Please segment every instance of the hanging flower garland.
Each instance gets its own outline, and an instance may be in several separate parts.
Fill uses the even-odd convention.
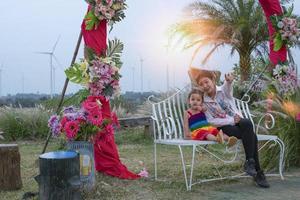
[[[86,29],[89,30],[96,29],[98,24],[102,20],[107,20],[110,26],[111,26],[115,23],[120,21],[125,18],[125,14],[124,11],[127,7],[125,0],[85,0],[90,6],[90,8],[88,12],[85,17],[86,21]]]
[[[117,39],[108,42],[108,47],[106,51],[107,56],[103,56],[99,57],[90,49],[87,50],[87,59],[84,59],[80,62],[73,65],[69,68],[64,71],[66,75],[70,81],[84,86],[89,90],[91,95],[98,96],[103,96],[108,99],[113,96],[118,96],[120,92],[120,86],[119,81],[121,77],[120,70],[122,63],[120,59],[123,48],[123,43]]]
[[[293,6],[286,10],[284,7],[284,13],[281,15],[271,15],[270,19],[274,28],[276,32],[275,31],[273,42],[274,40],[274,51],[279,51],[283,45],[287,45],[289,47],[294,47],[298,40],[300,35],[300,31],[298,23],[296,17],[292,17]]]

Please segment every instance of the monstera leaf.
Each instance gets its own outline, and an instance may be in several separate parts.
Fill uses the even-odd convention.
[[[91,30],[95,27],[97,27],[100,21],[99,20],[94,14],[92,11],[89,11],[86,15],[84,19],[85,19],[86,30]]]
[[[89,78],[85,70],[83,69],[82,68],[80,64],[76,63],[69,68],[65,70],[65,73],[69,80],[72,82],[80,84],[84,84],[88,83],[89,79]]]
[[[279,51],[283,45],[283,41],[281,37],[281,34],[280,33],[276,33],[274,40],[274,51]]]
[[[116,67],[121,68],[122,64],[121,59],[121,55],[123,51],[124,46],[122,42],[118,39],[114,38],[116,39],[110,40],[109,39],[108,46],[106,52],[106,56],[109,57],[111,57],[113,62],[115,62],[116,66]]]

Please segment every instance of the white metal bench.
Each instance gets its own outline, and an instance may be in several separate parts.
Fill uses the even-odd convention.
[[[204,141],[188,140],[184,139],[183,126],[183,115],[188,105],[186,105],[188,92],[190,91],[191,86],[187,85],[184,89],[180,90],[171,96],[164,100],[156,103],[151,100],[153,96],[148,99],[152,105],[152,111],[154,143],[154,157],[155,179],[157,181],[157,144],[168,145],[177,145],[180,153],[184,177],[187,190],[191,190],[191,187],[196,184],[209,181],[226,179],[231,178],[245,177],[245,174],[239,174],[241,175],[222,177],[219,173],[220,177],[193,182],[193,174],[195,157],[195,153],[199,151],[203,151],[208,153],[215,158],[224,162],[225,163],[230,163],[236,160],[238,152],[238,145],[235,146],[235,151],[232,159],[228,160],[220,158],[220,157],[207,149],[205,145],[217,144],[213,141]],[[283,177],[284,159],[284,153],[285,147],[283,142],[276,135],[266,135],[258,134],[260,124],[267,115],[272,120],[269,126],[265,123],[265,129],[270,129],[274,127],[275,121],[272,115],[268,113],[264,114],[258,121],[257,125],[254,125],[252,117],[253,116],[250,112],[248,104],[250,98],[246,101],[235,99],[236,106],[243,115],[243,117],[251,120],[252,122],[259,141],[265,141],[265,143],[261,146],[259,150],[265,147],[269,142],[273,142],[279,145],[280,149],[279,162],[279,175],[283,181]],[[192,161],[191,159],[189,178],[186,169],[185,161],[182,149],[183,146],[192,146]]]

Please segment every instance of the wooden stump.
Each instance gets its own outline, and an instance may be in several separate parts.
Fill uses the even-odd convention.
[[[14,190],[19,189],[23,186],[22,185],[20,170],[20,158],[19,149],[17,144],[0,144],[0,190]]]
[[[40,155],[39,160],[40,174],[35,178],[39,185],[39,200],[77,200],[81,199],[80,188],[80,173],[79,156],[77,152],[71,151],[60,151],[56,152],[51,152]]]

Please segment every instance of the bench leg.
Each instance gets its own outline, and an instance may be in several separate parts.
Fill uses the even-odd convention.
[[[285,150],[285,146],[282,140],[278,138],[277,137],[276,142],[279,146],[280,148],[279,163],[279,173],[282,180],[284,180],[283,174],[284,166],[284,158]]]
[[[157,180],[157,154],[156,143],[154,143],[154,164],[155,176],[155,180]]]
[[[186,170],[186,164],[185,166],[184,156],[182,150],[181,145],[178,145],[180,152],[182,164],[184,176],[185,181],[186,185],[187,191],[190,191],[191,190],[192,182],[193,173],[194,163],[195,153],[196,147],[194,144],[193,146],[192,159],[191,168],[190,175],[190,179],[188,183],[188,180]]]
[[[184,160],[184,158],[182,150],[181,145],[178,145],[180,152],[182,163],[183,170],[186,186],[186,187],[189,192],[190,188],[190,187],[188,183],[186,172],[186,168]]]
[[[284,168],[284,164],[285,160],[284,162],[285,149],[285,145],[281,139],[278,138],[274,140],[270,140],[268,141],[263,145],[259,148],[259,151],[265,147],[269,142],[273,142],[279,146],[280,147],[279,158],[279,174],[282,180],[284,180],[283,172]]]
[[[192,185],[193,171],[194,165],[195,153],[196,147],[197,146],[193,145],[192,160],[191,168],[190,179],[190,191],[191,189]]]

